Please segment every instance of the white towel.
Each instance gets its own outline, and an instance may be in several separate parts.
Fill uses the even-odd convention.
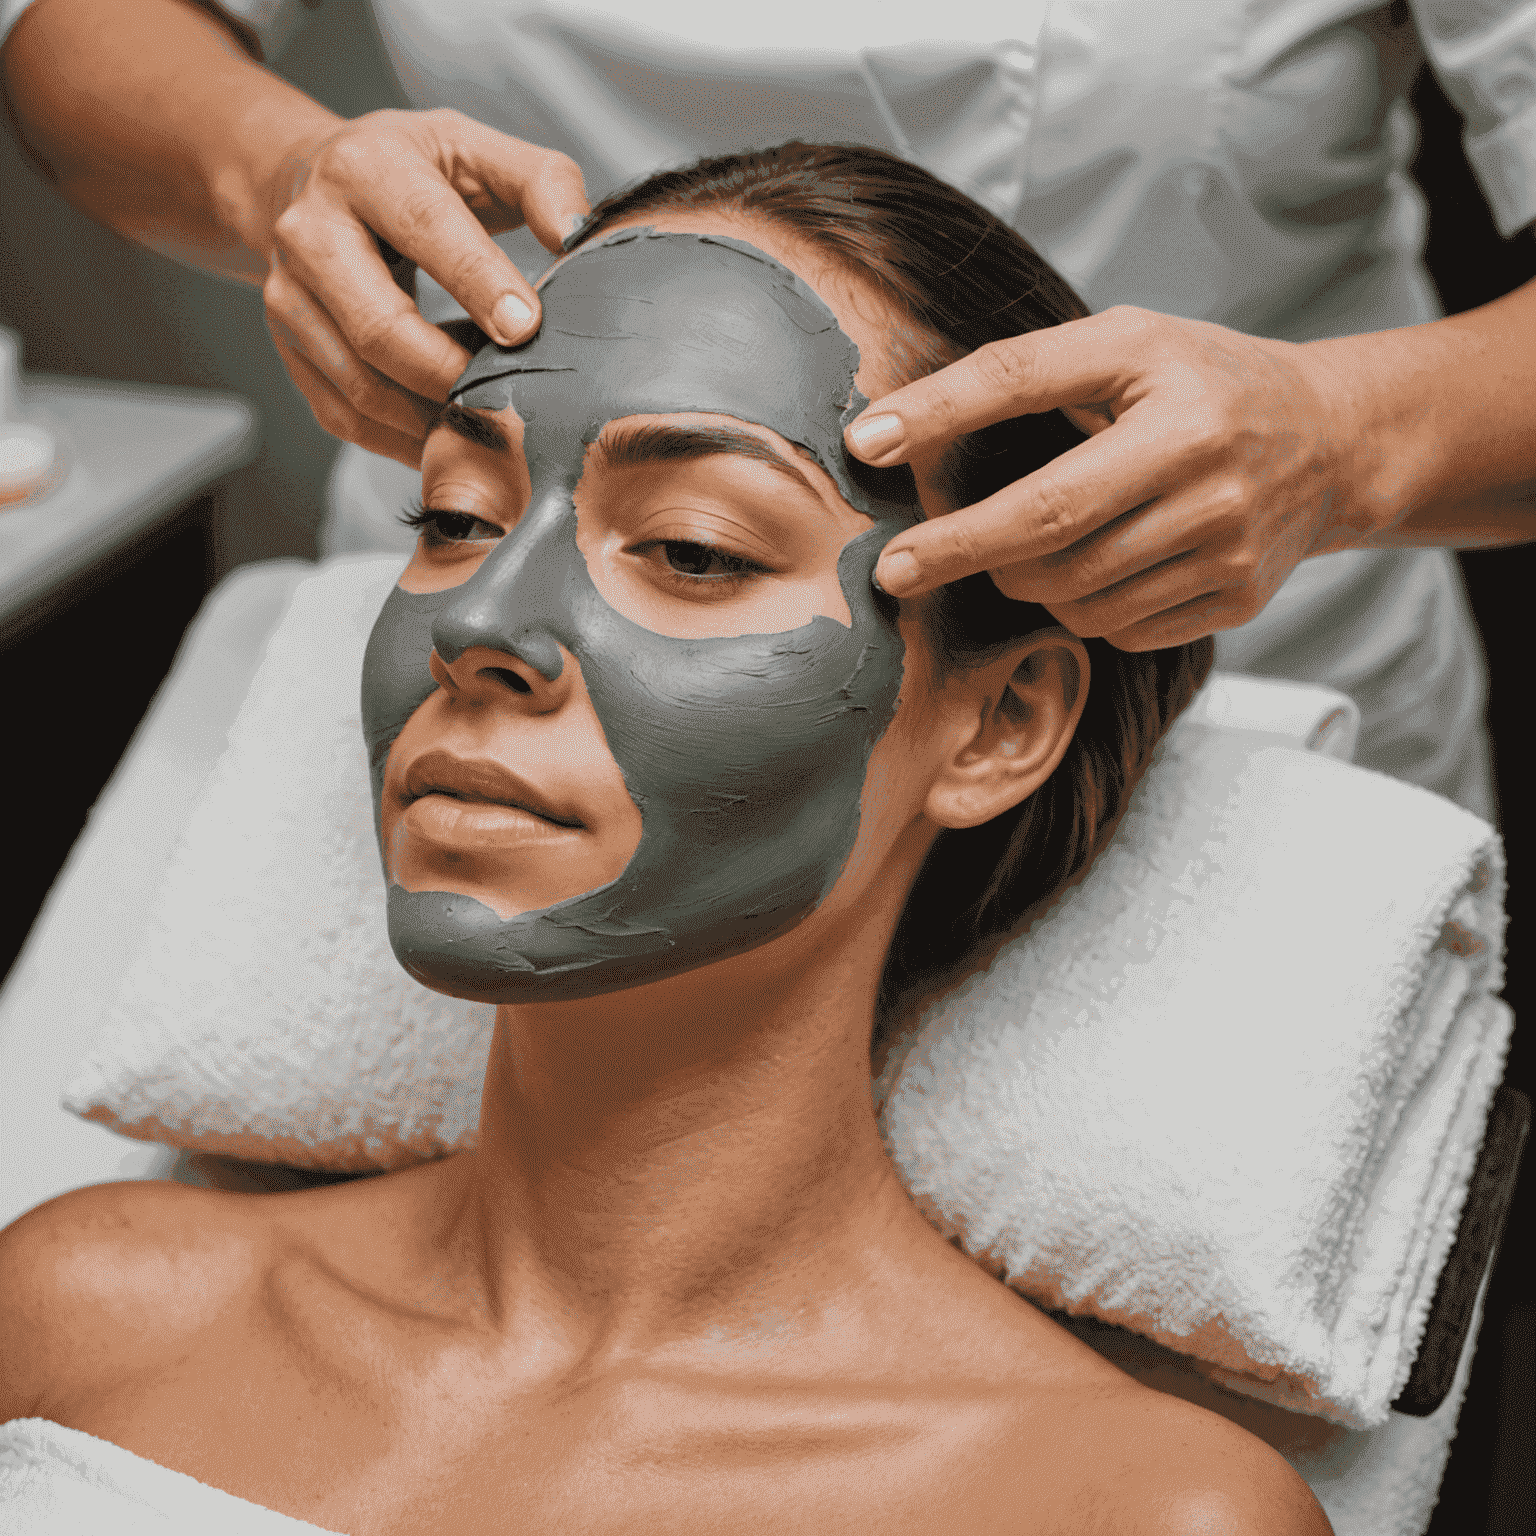
[[[1250,746],[1245,736],[1192,722],[1174,729],[1110,845],[1021,942],[928,1009],[893,1049],[877,1087],[886,1142],[914,1197],[939,1227],[1022,1292],[1052,1308],[1122,1324],[1206,1363],[1216,1379],[1255,1397],[1359,1427],[1381,1423],[1406,1380],[1457,1221],[1512,1025],[1508,1009],[1487,992],[1501,980],[1502,873],[1498,840],[1485,824],[1443,798],[1314,754]]]
[[[1361,724],[1360,708],[1352,699],[1327,687],[1232,674],[1212,673],[1180,719],[1272,737],[1279,744],[1298,745],[1344,762],[1352,762]]]
[[[1380,1423],[1413,1358],[1433,1283],[1450,1241],[1508,1028],[1507,1013],[1478,1002],[1497,980],[1503,882],[1497,840],[1483,822],[1423,791],[1202,722],[1202,705],[1170,735],[1111,848],[1053,914],[964,994],[974,1028],[950,1005],[931,1016],[920,1047],[892,1058],[885,1125],[899,1164],[939,1222],[1006,1267],[1025,1294],[1125,1323],[1226,1370],[1233,1387],[1360,1424]],[[298,588],[155,903],[146,941],[66,1102],[79,1113],[144,1139],[305,1166],[389,1167],[472,1144],[493,1009],[437,996],[406,977],[389,953],[356,698],[363,641],[401,561],[389,557],[326,568]],[[1249,700],[1276,686],[1245,680],[1227,691]],[[1054,987],[1050,1011],[1020,992]]]
[[[338,1536],[322,1528],[253,1503],[135,1455],[114,1444],[44,1419],[16,1419],[0,1426],[0,1536],[196,1536]]]
[[[445,997],[418,984],[395,962],[387,937],[383,879],[374,831],[359,701],[362,654],[375,617],[405,562],[389,556],[345,559],[298,586],[229,735],[229,745],[188,819],[141,942],[95,1047],[64,1090],[65,1106],[128,1135],[261,1161],[339,1168],[402,1167],[473,1145],[495,1007]]]
[[[172,669],[91,813],[0,992],[0,1227],[57,1193],[107,1180],[157,1175],[176,1155],[162,1148],[121,1138],[66,1111],[59,1102],[62,1086],[85,1054],[138,951],[155,896],[188,817],[220,757],[270,636],[281,621],[299,581],[315,573],[312,561],[280,560],[242,567],[221,583],[187,631]]]
[[[1320,1501],[1336,1536],[1422,1536],[1431,1519],[1469,1380],[1487,1284],[1486,1275],[1475,1302],[1472,1324],[1447,1396],[1434,1413],[1420,1419],[1395,1412],[1373,1429],[1350,1429],[1325,1419],[1300,1414],[1222,1389],[1200,1373],[1194,1362],[1127,1331],[1084,1320],[1064,1320],[1069,1330],[1144,1385],[1205,1407],[1258,1436],[1287,1458]]]

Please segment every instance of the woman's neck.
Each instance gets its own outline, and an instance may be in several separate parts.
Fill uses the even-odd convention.
[[[558,1324],[558,1348],[581,1357],[646,1350],[687,1337],[751,1336],[837,1311],[866,1286],[872,1295],[895,1227],[907,1242],[933,1239],[901,1188],[880,1142],[872,1106],[868,1051],[871,1003],[888,934],[851,930],[845,942],[809,951],[790,934],[745,956],[651,986],[576,1003],[500,1010],[484,1094],[479,1149],[467,1162],[461,1233],[470,1239],[490,1307],[505,1323]]]

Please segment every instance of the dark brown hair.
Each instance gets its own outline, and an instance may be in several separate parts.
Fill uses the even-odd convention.
[[[994,341],[1084,317],[1089,311],[1069,285],[1021,236],[970,198],[920,168],[877,149],[796,143],[705,160],[686,169],[657,174],[598,203],[571,246],[636,213],[723,208],[783,226],[873,288],[912,322],[912,336],[896,342],[903,383],[922,376]],[[1092,677],[1081,721],[1060,765],[1033,797],[981,827],[940,833],[914,884],[895,934],[880,993],[883,1013],[910,987],[939,983],[977,948],[1004,935],[1085,867],[1121,812],[1161,736],[1203,682],[1213,662],[1214,643],[1209,639],[1143,653],[1122,652],[1101,639],[1087,639]],[[930,610],[929,628],[940,670],[964,669],[990,658],[1011,641],[1057,623],[1043,606],[1006,599],[984,572],[946,587]],[[1032,472],[1084,438],[1062,414],[1053,412],[1010,420],[971,434],[953,449],[945,464],[957,504],[970,505]]]

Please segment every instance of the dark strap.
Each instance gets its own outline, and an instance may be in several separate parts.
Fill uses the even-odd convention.
[[[1494,1095],[1481,1151],[1473,1171],[1455,1241],[1439,1280],[1422,1341],[1403,1392],[1392,1406],[1396,1412],[1423,1418],[1435,1412],[1448,1396],[1470,1330],[1476,1299],[1484,1277],[1496,1262],[1530,1124],[1531,1102],[1521,1091],[1502,1085]]]

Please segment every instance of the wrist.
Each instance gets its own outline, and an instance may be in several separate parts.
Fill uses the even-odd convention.
[[[1428,496],[1441,474],[1441,444],[1424,426],[1431,413],[1423,361],[1404,342],[1415,333],[1400,330],[1297,344],[1295,362],[1312,392],[1321,428],[1319,450],[1328,463],[1329,493],[1311,553],[1318,554],[1369,546],[1393,529]]]
[[[284,85],[285,100],[274,100],[271,95],[254,102],[236,120],[226,153],[208,167],[208,181],[217,219],[249,251],[262,277],[269,266],[277,220],[303,185],[313,153],[343,127],[347,121],[296,90]]]

